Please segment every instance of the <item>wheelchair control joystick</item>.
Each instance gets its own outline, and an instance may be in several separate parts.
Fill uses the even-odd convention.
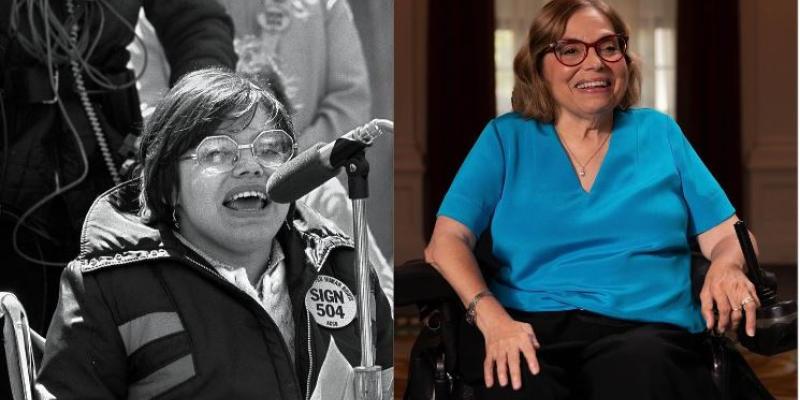
[[[797,302],[793,300],[779,301],[777,295],[777,286],[774,277],[770,279],[769,274],[762,270],[759,265],[744,221],[737,221],[734,226],[747,266],[747,276],[755,286],[761,306],[756,310],[756,335],[752,338],[745,333],[744,324],[740,324],[738,334],[739,341],[743,346],[756,353],[769,356],[797,348]]]
[[[777,302],[777,294],[775,285],[768,285],[763,271],[759,266],[756,255],[745,224],[743,221],[737,221],[734,226],[737,237],[747,265],[747,276],[754,284],[756,288],[758,297],[761,303],[762,307],[767,306],[771,306]]]

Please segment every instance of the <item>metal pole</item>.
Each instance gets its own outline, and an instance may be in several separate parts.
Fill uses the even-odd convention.
[[[353,209],[353,231],[355,242],[355,263],[358,285],[359,330],[361,339],[361,365],[354,368],[354,392],[356,400],[382,400],[381,366],[375,366],[375,349],[372,327],[376,312],[373,290],[370,279],[370,267],[368,263],[365,199],[367,198],[367,178],[369,166],[362,154],[355,160],[351,160],[347,166],[349,191]]]
[[[356,270],[358,278],[359,318],[361,345],[361,366],[369,367],[374,365],[375,360],[371,324],[374,313],[374,306],[372,301],[371,284],[369,276],[369,268],[366,251],[367,245],[365,215],[365,207],[363,199],[352,199],[355,243],[356,250],[355,255]]]

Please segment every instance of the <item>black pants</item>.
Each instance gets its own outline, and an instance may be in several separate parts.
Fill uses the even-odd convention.
[[[477,399],[594,400],[612,400],[633,399],[637,400],[716,399],[717,395],[711,378],[710,367],[704,360],[704,349],[701,335],[694,335],[674,325],[636,322],[615,319],[580,310],[561,312],[543,312],[531,313],[509,310],[514,319],[531,324],[541,345],[537,353],[540,370],[538,375],[531,374],[525,362],[521,362],[522,374],[522,388],[515,392],[510,383],[505,387],[500,387],[496,379],[492,389],[486,389],[483,380],[483,363],[485,348],[483,336],[477,328],[464,324],[461,334],[460,361],[465,380],[476,388]]]

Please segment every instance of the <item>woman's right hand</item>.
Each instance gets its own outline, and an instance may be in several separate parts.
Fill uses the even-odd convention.
[[[510,373],[512,387],[518,390],[521,386],[520,352],[524,356],[530,371],[536,375],[539,371],[539,365],[536,356],[536,349],[540,347],[532,327],[528,324],[513,320],[500,303],[492,296],[484,296],[475,305],[476,316],[475,323],[485,338],[486,356],[484,363],[484,375],[486,387],[494,386],[495,368],[497,373],[497,379],[501,386],[507,386]],[[445,216],[439,216],[437,220],[431,240],[425,251],[425,259],[451,284],[466,306],[477,293],[484,291],[487,287],[474,256],[472,252],[476,239],[471,230],[460,222]]]
[[[514,320],[494,297],[486,297],[476,305],[476,325],[483,334],[485,341],[486,356],[484,362],[484,376],[486,387],[493,387],[495,367],[499,385],[505,387],[508,383],[508,374],[510,376],[513,389],[518,390],[521,386],[520,352],[524,356],[530,370],[534,375],[539,373],[539,365],[536,355],[536,351],[540,346],[531,325]]]

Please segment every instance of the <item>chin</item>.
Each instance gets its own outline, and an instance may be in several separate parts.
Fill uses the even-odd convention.
[[[278,204],[270,204],[266,207],[257,211],[238,212],[227,209],[222,213],[221,225],[224,226],[224,231],[238,241],[261,243],[274,237],[286,219],[286,212],[289,206],[285,206],[286,210]]]
[[[588,112],[601,114],[606,113],[612,112],[619,103],[612,98],[605,98],[603,99],[596,99],[596,101],[589,101],[584,103],[584,110]]]
[[[233,251],[243,254],[252,252],[267,245],[272,242],[274,236],[264,230],[246,229],[238,229],[236,230],[230,230],[224,238],[222,238],[222,246],[229,249],[236,249]]]
[[[580,115],[586,118],[601,118],[606,117],[613,114],[613,108],[599,107],[585,107],[580,110]]]

